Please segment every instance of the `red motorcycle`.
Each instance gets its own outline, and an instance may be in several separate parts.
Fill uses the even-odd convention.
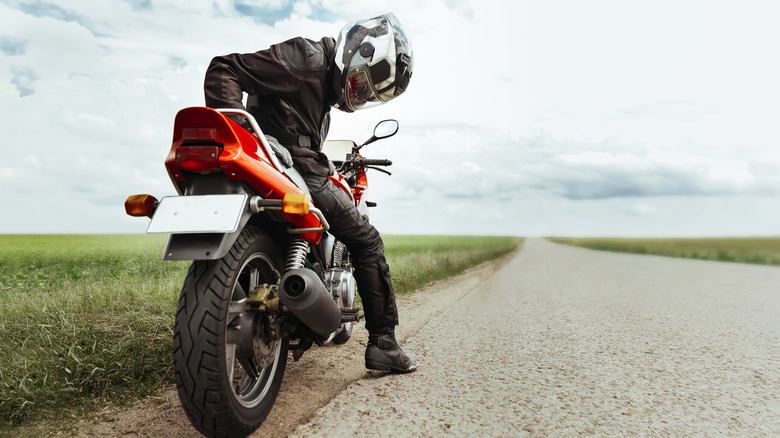
[[[356,285],[348,251],[343,244],[328,233],[328,221],[310,200],[305,183],[298,172],[281,164],[253,117],[243,110],[194,107],[181,110],[175,118],[173,143],[164,165],[179,195],[157,199],[150,195],[130,195],[125,204],[127,215],[151,217],[147,233],[171,233],[163,257],[167,260],[193,260],[182,289],[176,314],[173,345],[175,379],[181,402],[193,426],[207,436],[246,436],[256,429],[267,416],[278,396],[289,350],[296,361],[312,344],[345,343],[351,338],[353,324],[363,317],[355,307]],[[365,158],[358,153],[364,145],[396,134],[399,125],[394,119],[378,123],[371,138],[360,146],[351,141],[326,141],[322,151],[333,160],[337,170],[329,179],[352,198],[361,214],[368,215],[368,208],[376,205],[366,200],[367,169],[392,165],[391,160]],[[247,118],[256,135],[242,128],[228,116]]]

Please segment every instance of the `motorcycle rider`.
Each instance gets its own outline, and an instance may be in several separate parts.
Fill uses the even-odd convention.
[[[394,328],[398,323],[398,314],[382,240],[377,230],[362,216],[346,194],[331,183],[328,177],[334,171],[332,164],[320,150],[329,128],[331,107],[350,112],[383,104],[403,93],[407,87],[413,71],[413,50],[402,25],[391,12],[373,18],[351,22],[342,29],[337,40],[327,36],[318,41],[297,37],[254,53],[237,54],[215,57],[207,69],[204,85],[206,107],[244,109],[243,93],[247,93],[246,108],[256,119],[281,162],[301,173],[316,206],[321,210],[331,226],[330,232],[347,246],[352,256],[354,275],[363,304],[369,340],[365,355],[366,368],[407,373],[415,371],[418,365],[404,353],[396,342]]]

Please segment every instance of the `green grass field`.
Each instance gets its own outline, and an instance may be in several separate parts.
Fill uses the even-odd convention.
[[[459,273],[470,267],[512,251],[522,242],[521,238],[466,236],[391,236],[382,236],[386,246],[386,256],[392,272],[395,292],[400,295],[418,289],[424,285]]]
[[[556,237],[548,239],[555,242],[600,250],[645,254],[719,261],[773,265],[780,265],[780,237],[744,238],[596,238],[566,238]]]
[[[62,419],[83,417],[106,403],[125,403],[152,393],[162,384],[172,382],[171,338],[178,295],[190,262],[163,262],[161,256],[167,237],[139,235],[10,235],[0,237],[0,434],[18,434],[20,425],[28,431],[31,423],[44,424],[31,430],[67,429],[70,422]],[[402,294],[513,250],[523,241],[518,238],[422,236],[383,236],[396,292]]]

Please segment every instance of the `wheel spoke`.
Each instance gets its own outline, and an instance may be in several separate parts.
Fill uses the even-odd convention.
[[[247,298],[243,298],[236,301],[232,301],[229,303],[228,316],[228,324],[232,323],[235,318],[245,312],[247,300]]]
[[[243,370],[243,373],[239,382],[236,388],[236,394],[239,396],[244,396],[251,392],[255,392],[254,391],[261,375],[261,370],[257,366],[253,358],[239,358],[239,362]]]
[[[245,322],[243,317],[245,313],[245,308],[247,299],[244,298],[240,300],[230,302],[228,306],[227,325],[226,342],[233,345],[241,343],[245,335],[244,330],[249,330],[249,327],[243,327]]]
[[[225,349],[226,363],[228,375],[228,382],[232,382],[234,377],[235,365],[235,358],[236,344],[227,344]]]
[[[234,301],[246,300],[248,297],[248,295],[239,281],[236,282],[233,292],[233,295],[231,299]],[[250,287],[251,289],[251,284]]]
[[[252,380],[256,380],[261,375],[261,369],[257,365],[253,359],[253,358],[248,357],[246,358],[239,358],[241,365],[244,369],[245,375],[249,375]]]
[[[250,268],[249,279],[249,289],[251,290],[257,287],[260,283],[260,270],[256,267],[252,267]]]

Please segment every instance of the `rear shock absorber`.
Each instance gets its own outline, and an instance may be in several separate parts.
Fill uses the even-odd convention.
[[[345,247],[343,243],[337,241],[334,247],[333,254],[333,266],[341,266],[342,264],[344,252]]]
[[[287,255],[285,272],[295,269],[302,268],[305,266],[306,255],[308,247],[308,244],[299,238],[295,238],[291,243]]]

